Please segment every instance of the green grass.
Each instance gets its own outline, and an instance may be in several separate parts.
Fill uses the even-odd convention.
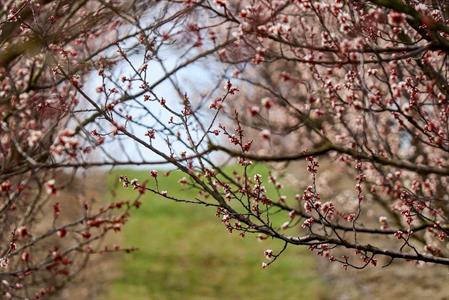
[[[319,299],[321,282],[315,270],[314,260],[307,250],[291,247],[273,264],[268,269],[262,269],[260,264],[264,261],[263,250],[268,249],[279,250],[283,246],[277,241],[258,241],[255,235],[249,235],[242,239],[237,233],[229,234],[214,214],[216,209],[170,202],[150,194],[146,194],[141,208],[133,212],[129,222],[124,229],[123,245],[129,247],[138,246],[139,251],[125,255],[118,265],[121,270],[120,275],[108,288],[109,294],[104,298],[114,300],[128,300],[153,299],[157,300],[180,299],[249,299],[262,300],[283,299],[310,300]],[[177,182],[182,177],[180,173],[174,172],[168,178],[161,174],[158,178],[161,189],[169,190],[171,194],[182,195],[185,199],[196,195],[190,190],[182,190]],[[119,174],[142,180],[151,179],[147,172],[124,170],[119,170],[110,175],[110,183]],[[134,191],[118,188],[118,199],[132,198],[136,195]],[[268,171],[258,166],[257,171],[265,176]]]

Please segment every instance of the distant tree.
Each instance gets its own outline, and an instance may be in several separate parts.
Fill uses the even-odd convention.
[[[102,166],[147,165],[168,164],[186,174],[179,184],[199,191],[196,199],[180,199],[158,183],[159,172],[153,167],[144,183],[122,175],[122,185],[138,190],[138,197],[146,192],[161,195],[167,200],[216,207],[217,213],[227,230],[283,240],[284,248],[265,251],[264,267],[275,261],[288,245],[305,245],[317,254],[348,267],[362,268],[382,262],[387,264],[396,259],[449,265],[449,251],[446,246],[449,228],[448,163],[449,145],[447,59],[449,44],[449,5],[444,1],[381,0],[357,1],[262,0],[258,1],[99,1],[11,1],[2,12],[0,64],[3,68],[1,86],[1,146],[2,243],[1,247],[3,290],[7,297],[46,297],[64,284],[83,265],[74,261],[102,249],[90,250],[89,245],[125,222],[131,206],[139,207],[140,201],[113,204],[97,212],[87,203],[79,219],[58,223],[64,204],[52,203],[52,197],[64,184],[58,181],[58,172]],[[251,165],[259,162],[285,164],[306,159],[309,182],[303,187],[290,185],[287,189],[296,189],[297,197],[288,197],[281,178],[276,178],[274,170],[269,178],[251,174]],[[350,180],[350,186],[343,189],[323,180],[335,172]],[[270,184],[279,195],[274,198],[265,193]],[[170,84],[173,93],[167,96],[160,86]],[[224,169],[223,157],[217,160],[217,152],[231,158]],[[273,215],[283,215],[285,220],[279,224],[273,221]],[[203,66],[202,73],[192,74],[198,68],[193,65]],[[48,226],[42,225],[43,216],[50,219]],[[326,170],[320,170],[319,161],[326,164]]]

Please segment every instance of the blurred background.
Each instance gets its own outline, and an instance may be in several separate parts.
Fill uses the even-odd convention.
[[[345,269],[339,264],[331,263],[325,258],[317,256],[304,247],[289,247],[278,260],[267,268],[260,266],[264,260],[264,249],[280,250],[283,245],[279,241],[262,240],[255,235],[240,236],[238,232],[229,233],[215,215],[215,209],[171,202],[156,195],[145,194],[140,199],[141,207],[131,213],[131,218],[122,231],[109,237],[105,244],[119,244],[123,247],[138,247],[137,251],[125,254],[115,253],[99,256],[96,264],[91,265],[80,279],[83,284],[73,283],[71,288],[65,291],[65,296],[82,295],[79,299],[121,300],[126,299],[140,300],[147,299],[258,299],[342,300],[373,299],[448,299],[449,288],[446,284],[448,272],[446,267],[426,265],[416,267],[416,263],[396,261],[386,269],[381,266],[361,270]],[[149,179],[149,171],[140,169],[117,169],[107,172],[93,172],[86,174],[86,192],[88,196],[99,197],[106,202],[110,199],[131,199],[139,197],[138,192],[122,188],[118,178],[124,174],[143,182]],[[179,185],[182,175],[175,170],[161,169],[158,178],[160,189],[174,189],[174,195],[184,199],[193,199],[196,192]],[[303,171],[306,167],[305,163],[297,163],[288,168],[283,178],[284,182],[297,185],[306,184],[307,178]],[[335,171],[332,178],[327,178],[327,183],[344,189],[349,183]],[[265,165],[255,165],[250,172],[268,176],[269,170]],[[107,189],[101,187],[104,180],[108,182]],[[276,191],[268,190],[271,195]],[[287,192],[288,197],[294,195]],[[323,167],[328,167],[325,161]]]

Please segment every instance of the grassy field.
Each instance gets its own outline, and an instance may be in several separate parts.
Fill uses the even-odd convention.
[[[284,255],[267,269],[262,269],[261,264],[264,259],[263,250],[270,248],[276,250],[283,246],[275,241],[259,241],[252,235],[242,238],[237,233],[229,234],[215,216],[215,209],[169,202],[151,194],[146,194],[142,200],[143,204],[141,208],[134,212],[124,230],[123,245],[129,247],[137,246],[139,251],[126,255],[118,264],[121,273],[108,289],[105,299],[117,300],[166,299],[205,299],[248,299],[263,300],[281,299],[312,300],[320,298],[322,285],[316,271],[313,258],[306,249],[288,248]],[[170,177],[158,176],[161,189],[169,190],[172,194],[181,195],[185,198],[193,197],[192,191],[179,189],[178,181],[182,174],[174,172]],[[130,179],[135,178],[145,180],[150,178],[148,172],[120,170],[110,174],[110,185],[118,174],[128,175]],[[135,192],[119,188],[118,199],[132,198]],[[259,167],[256,171],[266,175],[268,171]]]

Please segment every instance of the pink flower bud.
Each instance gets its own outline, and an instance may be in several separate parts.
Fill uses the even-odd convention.
[[[262,105],[268,110],[272,108],[273,104],[273,102],[271,98],[266,97],[261,100]]]
[[[260,134],[261,137],[266,140],[270,140],[271,138],[271,132],[269,130],[265,129],[261,131]]]

